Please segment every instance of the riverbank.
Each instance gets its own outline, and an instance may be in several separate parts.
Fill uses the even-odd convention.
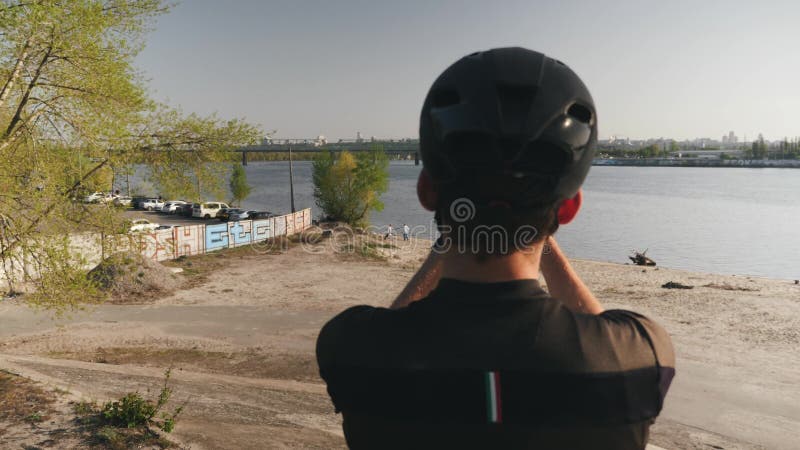
[[[647,158],[639,159],[629,158],[605,159],[595,158],[592,164],[594,166],[625,166],[648,167],[707,167],[730,168],[800,168],[800,160],[753,160],[731,159],[703,158]]]
[[[184,269],[187,288],[141,305],[105,305],[56,321],[15,301],[0,302],[0,367],[67,391],[76,397],[100,401],[115,398],[133,390],[150,391],[161,382],[164,368],[172,365],[176,400],[188,403],[172,437],[193,449],[288,447],[343,448],[339,416],[335,415],[317,371],[314,356],[315,339],[322,324],[339,311],[355,304],[388,305],[428,253],[426,241],[374,241],[374,245],[292,247],[264,252],[244,247],[172,263]],[[667,449],[706,448],[792,448],[800,436],[800,360],[800,288],[789,281],[730,276],[575,260],[575,268],[607,308],[629,308],[657,319],[672,335],[678,359],[677,375],[663,413],[652,430],[652,443]],[[0,447],[40,444],[51,436],[29,432],[26,439],[21,433],[30,425],[24,424],[14,430],[15,441],[0,441]],[[693,289],[665,289],[660,286],[670,281],[691,285]]]

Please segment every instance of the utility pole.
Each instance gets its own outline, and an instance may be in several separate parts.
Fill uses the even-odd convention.
[[[292,213],[296,212],[294,199],[293,180],[293,172],[292,151],[291,146],[289,146],[289,163],[290,193],[291,211]]]
[[[116,181],[116,168],[112,163],[111,167],[112,173],[111,184],[109,192],[112,193],[114,192],[114,185]],[[107,149],[107,159],[109,160],[111,159],[110,155],[111,151]]]

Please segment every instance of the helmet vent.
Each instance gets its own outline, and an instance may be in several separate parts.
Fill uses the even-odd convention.
[[[568,115],[585,124],[590,125],[592,121],[592,112],[586,107],[577,103],[573,103],[567,111]]]
[[[440,89],[433,93],[432,102],[432,106],[435,108],[440,108],[455,105],[460,103],[460,97],[457,91],[449,89]]]
[[[526,150],[521,158],[515,162],[515,168],[524,172],[542,174],[551,174],[558,175],[562,174],[572,161],[572,154],[562,147],[546,141],[541,140],[537,140],[528,143]]]
[[[497,85],[497,97],[504,127],[507,132],[514,132],[518,133],[522,131],[531,108],[536,91],[536,86],[523,86]]]

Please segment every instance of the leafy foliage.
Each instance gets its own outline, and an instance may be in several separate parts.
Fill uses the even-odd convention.
[[[222,198],[225,193],[224,181],[230,172],[229,161],[235,156],[228,150],[257,140],[259,134],[258,129],[238,119],[224,121],[215,116],[201,117],[193,114],[183,118],[178,111],[163,111],[158,113],[140,154],[141,162],[146,163],[150,171],[150,178],[156,185],[164,196],[171,198],[183,198],[201,202],[206,196]]]
[[[212,116],[187,115],[148,99],[146,85],[133,65],[154,18],[170,10],[165,0],[7,0],[0,2],[0,287],[10,291],[24,284],[37,292],[28,298],[47,308],[73,307],[94,296],[83,294],[92,288],[80,275],[94,255],[77,244],[78,232],[89,232],[101,236],[118,231],[121,225],[120,211],[111,204],[85,205],[75,201],[90,192],[112,190],[116,174],[130,173],[135,164],[145,164],[150,170],[150,178],[166,196],[199,199],[205,194],[223,194],[232,148],[256,142],[260,129],[239,119],[225,120]]]
[[[108,424],[118,427],[132,428],[145,427],[153,425],[166,432],[172,432],[178,417],[183,410],[183,406],[176,407],[172,413],[160,412],[168,402],[172,394],[172,389],[168,384],[172,370],[166,370],[164,384],[155,403],[143,397],[137,392],[127,394],[119,400],[106,403],[102,410],[102,416]]]
[[[368,223],[368,214],[370,210],[382,211],[383,207],[380,197],[388,188],[388,158],[381,148],[377,147],[368,152],[362,152],[355,155],[346,151],[341,152],[337,158],[329,151],[323,152],[314,159],[312,171],[314,187],[314,195],[317,205],[333,220],[342,221],[355,226],[362,226]]]
[[[145,400],[138,392],[127,394],[118,401],[110,402],[105,405],[102,413],[104,418],[112,425],[130,428],[147,425],[151,419],[155,416],[155,406],[152,402]]]

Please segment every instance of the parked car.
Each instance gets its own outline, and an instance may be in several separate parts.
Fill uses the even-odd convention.
[[[164,206],[159,211],[163,213],[174,214],[178,211],[180,205],[187,203],[184,201],[174,200],[165,203]]]
[[[130,232],[137,232],[150,231],[154,230],[160,226],[159,224],[153,223],[146,219],[136,219],[131,221],[131,225],[129,231]]]
[[[193,204],[191,203],[184,203],[186,204],[179,205],[177,209],[176,214],[187,217],[191,217],[192,216]]]
[[[273,217],[277,217],[278,215],[268,211],[255,211],[248,215],[248,220],[255,220],[272,218]]]
[[[243,211],[242,209],[238,208],[222,208],[218,213],[216,217],[220,220],[222,221],[226,221],[230,220],[230,216],[233,214],[239,213]]]
[[[141,208],[149,211],[159,210],[164,206],[164,202],[157,198],[150,198],[141,203]]]
[[[113,203],[114,200],[120,196],[117,194],[109,193],[105,193],[99,200],[100,203]]]
[[[118,196],[113,200],[113,204],[114,204],[118,206],[131,206],[132,200],[132,198],[128,196]]]
[[[84,202],[87,203],[94,203],[99,202],[101,198],[103,198],[106,194],[102,192],[94,192],[84,198]]]
[[[147,200],[151,198],[150,197],[140,196],[134,196],[132,197],[131,206],[135,209],[142,209],[140,204]]]
[[[218,212],[223,208],[230,208],[227,204],[219,202],[207,202],[203,203],[194,203],[192,210],[192,216],[207,219],[213,218],[217,217]]]
[[[245,210],[247,211],[243,211],[232,213],[229,216],[229,221],[237,221],[249,219],[251,214],[258,212],[259,211],[253,210]]]
[[[160,225],[154,229],[157,231],[164,230],[169,230],[175,228],[175,226],[173,225]]]

